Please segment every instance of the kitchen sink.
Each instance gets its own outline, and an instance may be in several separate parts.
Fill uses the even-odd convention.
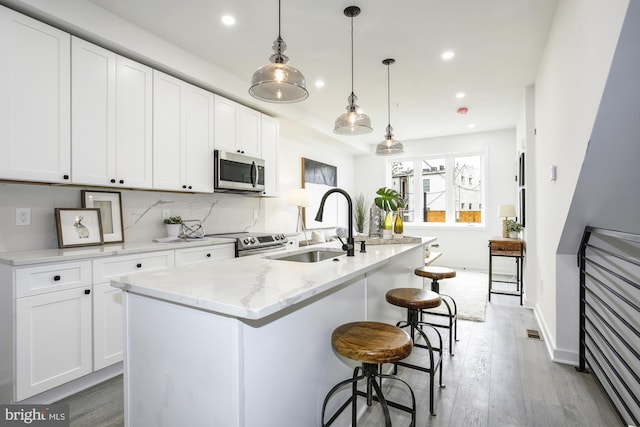
[[[307,250],[284,254],[275,255],[266,257],[273,260],[309,263],[313,263],[335,258],[346,254],[346,251],[326,248],[319,248],[317,249]]]

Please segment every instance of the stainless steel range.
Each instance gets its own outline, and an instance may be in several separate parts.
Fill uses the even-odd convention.
[[[238,233],[227,233],[207,235],[210,237],[235,238],[236,242],[236,257],[240,257],[257,254],[273,252],[286,249],[288,241],[287,237],[283,234],[279,233],[262,233],[240,232]]]

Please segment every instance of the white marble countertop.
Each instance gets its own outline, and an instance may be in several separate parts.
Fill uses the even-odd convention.
[[[313,263],[305,263],[268,259],[274,255],[281,255],[285,252],[267,255],[258,255],[215,261],[173,269],[127,276],[111,282],[113,286],[129,292],[230,316],[247,319],[260,319],[275,313],[364,274],[383,265],[392,258],[417,247],[433,242],[435,238],[425,236],[420,243],[368,246],[365,253],[360,253],[358,247],[354,257],[338,256],[338,261],[329,260]],[[324,248],[339,248],[341,244],[333,242],[300,249],[289,248],[287,252],[301,252]]]
[[[0,252],[0,264],[7,264],[13,266],[23,266],[42,263],[71,261],[81,259],[130,254],[189,248],[193,247],[234,243],[235,239],[227,238],[212,238],[206,237],[201,239],[196,239],[172,243],[142,242],[137,242],[118,244],[107,244],[99,246],[90,246],[77,248],[59,249],[49,249]]]

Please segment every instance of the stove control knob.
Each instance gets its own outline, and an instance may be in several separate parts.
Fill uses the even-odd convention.
[[[275,235],[274,238],[276,241],[280,240],[280,236],[279,235]]]
[[[256,241],[256,239],[252,237],[250,240],[250,241],[253,245]]]
[[[250,239],[246,238],[243,240],[243,243],[246,244],[244,245],[249,244],[249,240]]]

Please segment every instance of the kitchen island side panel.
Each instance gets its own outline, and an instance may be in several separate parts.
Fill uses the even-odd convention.
[[[200,426],[233,427],[243,425],[240,419],[239,385],[238,323],[236,319],[125,292],[125,392],[125,425],[130,427],[147,426],[163,427],[186,426]]]
[[[247,427],[313,426],[320,425],[320,415],[324,398],[333,385],[351,376],[356,363],[338,358],[332,349],[331,336],[334,329],[343,323],[365,320],[365,294],[364,277],[360,276],[344,284],[287,311],[282,315],[257,321],[243,321],[242,326],[244,370],[244,414]],[[334,426],[347,426],[350,422],[350,412],[345,410],[346,416],[337,420]],[[330,410],[334,410],[347,396],[340,393],[331,403]]]

